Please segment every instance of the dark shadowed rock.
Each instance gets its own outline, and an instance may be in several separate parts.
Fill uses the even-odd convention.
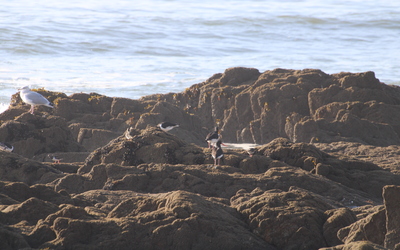
[[[386,232],[385,219],[385,211],[382,205],[380,210],[346,227],[344,227],[338,231],[338,237],[342,242],[347,243],[359,241],[369,241],[379,245],[383,245],[384,240]]]
[[[24,220],[29,221],[27,222],[36,224],[37,221],[58,210],[58,206],[55,205],[49,202],[43,201],[39,199],[35,198],[31,198],[19,204],[10,205],[1,211],[7,216],[9,221],[15,223]]]
[[[323,226],[323,234],[326,241],[329,246],[333,246],[340,245],[344,242],[338,238],[337,234],[339,230],[340,229],[350,225],[351,224],[357,221],[357,218],[354,212],[347,208],[340,208],[338,209],[337,209],[325,211],[325,213],[328,217]]]
[[[0,249],[10,250],[17,249],[29,249],[30,245],[26,242],[22,235],[17,232],[17,230],[15,230],[6,226],[0,225]]]
[[[357,242],[352,242],[348,244],[343,245],[339,245],[334,247],[320,248],[320,250],[391,250],[381,246],[368,241],[355,241]]]
[[[0,151],[0,181],[23,182],[29,185],[37,183],[46,183],[54,180],[62,175],[62,172],[48,165],[42,164],[36,161],[25,158],[16,154],[3,151]]]

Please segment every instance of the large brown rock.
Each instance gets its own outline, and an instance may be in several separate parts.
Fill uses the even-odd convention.
[[[384,241],[384,246],[390,249],[396,250],[400,250],[400,210],[399,203],[400,205],[400,200],[399,196],[400,186],[395,186],[391,185],[387,186],[383,189],[383,195],[386,213],[386,228],[387,232]]]
[[[382,189],[385,185],[392,184],[400,185],[400,176],[387,171],[372,163],[364,160],[359,160],[347,157],[330,155],[322,151],[312,144],[304,143],[293,143],[284,138],[278,138],[267,144],[262,146],[257,150],[274,159],[285,162],[290,165],[299,167],[307,171],[310,171],[351,188],[363,191],[370,194],[376,199],[381,197]]]
[[[203,128],[201,120],[198,116],[195,116],[180,108],[170,103],[162,101],[159,101],[150,108],[148,113],[143,113],[138,120],[135,125],[135,129],[146,129],[149,125],[154,127],[158,124],[165,121],[176,123],[180,126],[168,132],[175,135],[182,140],[186,141],[188,143],[195,143],[198,145],[205,146],[206,144],[205,138],[208,132],[208,131]]]
[[[82,210],[69,206],[48,217],[44,222],[51,224],[57,238],[41,245],[41,248],[62,248],[110,249],[114,248],[123,249],[131,249],[134,241],[136,249],[272,249],[276,249],[250,232],[238,213],[232,208],[214,199],[187,192],[178,191],[154,195],[133,195],[128,199],[122,201],[109,212],[106,218],[102,217],[100,213],[92,214],[95,210],[91,208],[91,215]]]
[[[83,151],[83,148],[79,146],[77,142],[73,140],[71,132],[68,128],[66,120],[57,116],[52,116],[44,117],[27,113],[23,113],[23,114],[10,121],[3,123],[0,127],[0,141],[9,143],[15,147],[13,152],[30,158],[37,154],[57,152],[58,151],[66,152],[71,151]]]
[[[129,129],[121,136],[112,141],[105,146],[97,149],[89,155],[85,162],[85,166],[79,170],[81,174],[90,171],[92,166],[102,163],[114,163],[129,166],[153,162],[153,163],[188,164],[203,164],[205,157],[202,149],[192,144],[188,144],[179,138],[154,127],[150,127],[147,129],[142,131],[133,129]]]
[[[46,216],[55,212],[58,210],[58,206],[55,205],[49,202],[43,201],[39,199],[33,197],[28,199],[20,204],[16,204],[10,205],[1,211],[3,213],[7,216],[7,221],[15,223],[25,220],[32,224],[36,224],[38,220],[46,217]]]
[[[391,250],[381,246],[368,241],[355,241],[357,242],[352,242],[348,244],[342,245],[340,245],[333,247],[320,248],[320,250]]]
[[[347,244],[351,242],[362,241],[369,241],[379,245],[383,245],[386,232],[385,219],[385,211],[382,206],[380,210],[346,227],[344,227],[338,231],[338,238],[343,242]]]
[[[314,138],[327,142],[344,140],[355,141],[361,141],[376,145],[385,145],[399,144],[399,116],[393,111],[399,109],[400,100],[399,96],[400,92],[399,88],[395,86],[390,86],[380,83],[372,71],[358,74],[344,73],[329,75],[319,70],[308,69],[302,70],[295,70],[277,69],[259,74],[255,69],[235,68],[229,68],[222,74],[216,74],[203,83],[194,85],[181,93],[149,96],[144,100],[162,100],[172,103],[189,112],[202,118],[202,125],[210,129],[217,124],[221,126],[225,140],[232,142],[247,142],[265,144],[277,137],[288,137],[297,142],[309,142]]]
[[[331,210],[326,211],[325,214],[330,217],[328,217],[323,226],[323,234],[326,241],[329,246],[341,245],[343,242],[338,238],[337,234],[340,229],[349,225],[357,221],[357,218],[355,214],[350,209],[343,207],[345,208],[342,208]]]
[[[64,174],[51,166],[32,160],[22,157],[16,154],[3,151],[0,151],[0,181],[23,182],[29,185],[40,183],[47,183],[52,181]]]
[[[40,106],[34,115],[27,113],[29,106],[22,103],[18,95],[14,95],[10,109],[0,115],[0,141],[14,145],[16,153],[0,152],[0,248],[9,249],[31,248],[40,249],[129,249],[133,246],[140,249],[343,249],[399,249],[397,217],[399,176],[398,163],[400,120],[400,87],[381,84],[372,72],[328,74],[316,69],[295,70],[277,69],[261,73],[256,69],[236,67],[214,75],[204,82],[192,86],[180,93],[156,94],[136,100],[106,97],[95,93],[79,93],[68,96],[64,94],[38,90],[56,105],[55,110]],[[213,166],[210,149],[206,148],[205,135],[216,125],[220,127],[224,142],[251,142],[260,144],[251,158],[243,149],[224,149],[224,159],[221,166]],[[166,133],[156,128],[157,123],[167,120],[178,123],[180,127]],[[53,155],[64,159],[61,163],[49,164]],[[88,154],[84,163],[81,158]],[[37,161],[23,157],[34,157]],[[382,207],[382,189],[384,202]]]
[[[7,250],[20,249],[29,249],[30,246],[26,241],[22,235],[17,232],[17,230],[15,230],[6,226],[1,225],[0,228],[0,248],[3,249]]]
[[[297,70],[277,69],[260,73],[257,69],[238,67],[226,69],[224,73],[214,75],[204,82],[194,85],[180,93],[157,94],[134,100],[123,98],[112,98],[94,93],[78,93],[67,97],[65,94],[42,91],[57,107],[50,112],[54,115],[65,118],[68,127],[67,131],[73,133],[73,140],[77,140],[80,132],[95,131],[104,130],[106,134],[121,133],[130,126],[143,130],[148,126],[155,126],[159,123],[167,120],[180,124],[180,128],[170,132],[183,140],[205,146],[204,137],[215,125],[219,125],[226,142],[248,142],[264,144],[278,137],[286,137],[295,142],[320,142],[351,141],[383,146],[400,144],[400,118],[397,114],[400,102],[400,91],[398,87],[385,85],[376,78],[373,72],[357,73],[344,73],[328,75],[321,71],[313,69]],[[25,144],[30,145],[23,150],[27,156],[37,155],[39,144],[44,139],[25,135]],[[11,120],[23,110],[21,100],[15,94],[15,107],[6,112],[0,120]],[[113,137],[88,136],[85,143],[87,150],[93,150],[102,138],[101,145]],[[13,124],[20,132],[32,129],[31,124]],[[2,138],[0,128],[0,141],[15,142],[14,138]],[[66,149],[52,146],[54,151],[66,151]],[[48,131],[54,135],[63,134],[58,131]],[[81,143],[84,136],[80,135]]]
[[[231,199],[232,205],[245,217],[249,224],[252,231],[269,243],[275,246],[279,249],[317,249],[327,246],[323,235],[321,229],[326,219],[325,211],[334,208],[315,196],[303,190],[293,188],[287,192],[280,190],[271,190],[264,192],[262,190],[256,189],[250,193],[240,192]]]

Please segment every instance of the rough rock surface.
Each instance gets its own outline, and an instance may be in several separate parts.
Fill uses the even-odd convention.
[[[77,93],[69,96],[41,89],[37,90],[56,105],[55,109],[38,108],[34,116],[28,112],[29,107],[21,102],[19,95],[13,95],[11,107],[0,115],[0,141],[14,145],[14,152],[0,151],[0,249],[127,249],[192,249],[324,249],[328,250],[385,249],[400,249],[399,227],[400,150],[400,88],[379,82],[373,72],[328,74],[316,69],[295,70],[277,69],[261,73],[256,68],[231,68],[179,93],[146,96],[138,100],[108,97],[94,93]],[[224,142],[258,143],[252,158],[241,148],[224,148],[223,164],[215,167],[204,137],[216,124],[220,128]],[[181,126],[166,133],[155,127],[162,121],[177,122]]]

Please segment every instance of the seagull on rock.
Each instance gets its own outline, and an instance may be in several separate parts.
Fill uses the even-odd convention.
[[[214,131],[209,133],[206,137],[205,139],[208,143],[208,147],[211,148],[211,144],[213,144],[217,143],[217,142],[221,137],[221,135],[219,133],[219,128],[217,127],[215,127]]]
[[[0,150],[10,152],[12,152],[14,148],[13,146],[7,143],[1,142],[0,143]]]
[[[34,110],[35,106],[39,106],[41,105],[46,106],[52,108],[54,108],[54,104],[47,100],[45,97],[38,93],[30,90],[31,89],[27,86],[23,86],[25,87],[20,88],[20,96],[24,103],[31,105],[30,113],[33,114],[34,114]]]
[[[176,127],[180,127],[178,126],[180,125],[169,122],[163,122],[159,124],[158,125],[158,126],[162,131],[167,132],[171,130]]]

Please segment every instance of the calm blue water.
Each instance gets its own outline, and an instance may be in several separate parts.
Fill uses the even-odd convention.
[[[77,92],[95,92],[111,96],[134,98],[156,93],[179,92],[192,84],[201,82],[216,73],[222,72],[227,68],[237,66],[253,67],[263,71],[279,67],[293,69],[317,68],[329,73],[374,71],[380,80],[388,84],[400,84],[399,58],[400,54],[400,1],[384,0],[343,1],[339,0],[324,1],[308,0],[273,0],[269,1],[251,0],[247,1],[231,0],[226,1],[160,0],[133,1],[127,0],[74,0],[70,1],[20,0],[16,1],[6,0],[0,6],[0,112],[7,108],[12,94],[17,92],[17,88],[23,86],[40,87],[69,94]]]

